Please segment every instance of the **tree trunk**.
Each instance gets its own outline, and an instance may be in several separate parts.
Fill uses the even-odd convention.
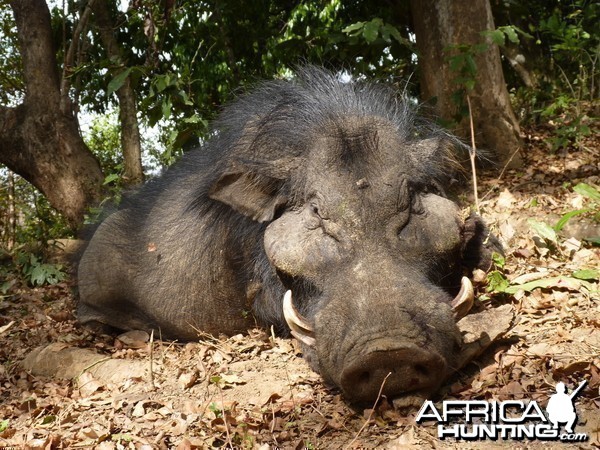
[[[0,106],[0,162],[30,182],[44,194],[52,206],[62,213],[72,226],[76,227],[82,222],[86,209],[101,199],[103,176],[99,163],[86,146],[79,133],[78,123],[70,109],[70,102],[63,102],[62,108],[57,64],[52,42],[52,33],[49,10],[44,0],[14,0],[10,2],[15,17],[20,46],[25,83],[27,90],[23,103],[15,108]]]
[[[489,0],[476,0],[468,2],[449,0],[411,0],[411,6],[417,43],[422,97],[426,101],[436,98],[435,111],[442,119],[449,120],[457,116],[457,105],[452,99],[452,95],[461,87],[453,81],[460,75],[451,69],[448,58],[451,54],[450,46],[465,44],[470,46],[487,43],[486,51],[473,52],[476,65],[475,84],[474,88],[468,92],[471,101],[475,133],[478,146],[495,152],[498,162],[509,167],[519,167],[522,163],[519,151],[522,146],[518,122],[511,106],[502,70],[498,46],[481,36],[482,31],[495,29]],[[464,117],[459,123],[455,132],[465,138],[470,136],[468,117]]]
[[[121,143],[123,154],[124,170],[123,181],[129,185],[142,183],[144,177],[141,159],[141,142],[137,117],[137,105],[135,92],[132,87],[129,75],[116,92],[119,102],[119,118],[121,126]],[[114,35],[112,19],[110,15],[109,3],[105,0],[96,0],[93,6],[94,18],[109,59],[117,63],[118,67],[110,73],[114,77],[125,70],[121,49]]]

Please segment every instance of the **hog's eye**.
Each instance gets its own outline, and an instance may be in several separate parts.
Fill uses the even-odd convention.
[[[318,206],[315,204],[311,204],[310,206],[310,210],[313,215],[320,217],[319,210]]]

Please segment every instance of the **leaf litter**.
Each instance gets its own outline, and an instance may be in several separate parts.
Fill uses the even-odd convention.
[[[76,325],[72,280],[46,288],[15,286],[0,302],[0,446],[34,449],[176,449],[233,448],[256,449],[347,448],[360,449],[473,448],[514,447],[518,442],[461,442],[437,440],[435,426],[415,424],[415,411],[398,410],[386,397],[365,410],[347,405],[339,392],[326,386],[302,359],[300,346],[293,340],[274,338],[269,330],[249,330],[248,334],[229,337],[200,336],[197,343],[166,342],[136,331],[114,336],[95,334]],[[532,137],[527,155],[529,163],[522,172],[507,171],[501,180],[480,175],[482,214],[505,245],[506,254],[491,274],[474,273],[478,298],[471,314],[461,320],[466,347],[475,356],[480,350],[483,328],[495,343],[476,358],[465,356],[465,365],[447,381],[434,400],[537,400],[544,407],[558,380],[572,388],[585,378],[589,382],[576,402],[580,421],[576,431],[589,433],[590,439],[583,447],[600,445],[600,301],[599,290],[600,252],[594,241],[600,234],[597,189],[600,184],[598,151],[573,152],[551,155],[539,147],[540,138]],[[516,317],[510,331],[501,328],[494,334],[495,317],[502,313]],[[528,441],[527,448],[549,448],[548,442]],[[555,444],[561,448],[581,448],[581,444]]]

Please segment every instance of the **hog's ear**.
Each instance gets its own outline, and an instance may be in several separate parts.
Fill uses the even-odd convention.
[[[231,171],[223,174],[211,188],[209,192],[209,197],[228,205],[236,211],[256,221],[261,222],[271,221],[274,217],[278,208],[286,204],[287,197],[279,193],[283,180],[246,171]]]
[[[498,239],[492,234],[480,216],[472,212],[464,222],[463,233],[463,265],[471,270],[476,269],[480,269],[487,272],[491,269],[493,253],[504,254],[502,246]]]

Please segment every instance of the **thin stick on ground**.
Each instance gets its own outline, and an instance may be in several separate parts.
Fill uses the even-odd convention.
[[[230,434],[228,420],[227,422],[227,417],[225,409],[224,398],[222,388],[220,384],[216,384],[219,390],[221,402],[221,406],[222,416],[226,433],[227,443],[230,449],[234,449]]]
[[[151,387],[154,389],[155,387],[154,381],[153,364],[153,360],[154,338],[154,330],[151,330],[151,332],[149,342],[149,375]]]
[[[503,176],[510,163],[511,163],[514,157],[520,150],[518,147],[511,155],[510,157],[504,165],[498,177],[496,178],[495,183],[486,193],[482,198],[481,200],[483,200],[488,197],[488,195],[492,193],[499,182]]]
[[[388,378],[393,372],[389,372],[383,380],[380,387],[377,397],[370,412],[368,417],[356,435],[353,439],[345,448],[345,450],[349,449],[356,441],[360,435],[367,425],[371,420],[377,404],[381,397],[384,386]]]
[[[96,366],[112,359],[113,358],[109,356],[109,357],[104,358],[94,362],[87,366],[81,370],[80,374],[75,377],[77,379],[86,372]]]
[[[466,96],[468,106],[470,127],[471,137],[471,148],[469,152],[470,159],[471,165],[473,186],[474,200],[475,210],[479,215],[480,211],[479,206],[478,191],[476,169],[475,163],[476,157],[476,151],[475,136],[473,118],[471,104],[469,95]]]

